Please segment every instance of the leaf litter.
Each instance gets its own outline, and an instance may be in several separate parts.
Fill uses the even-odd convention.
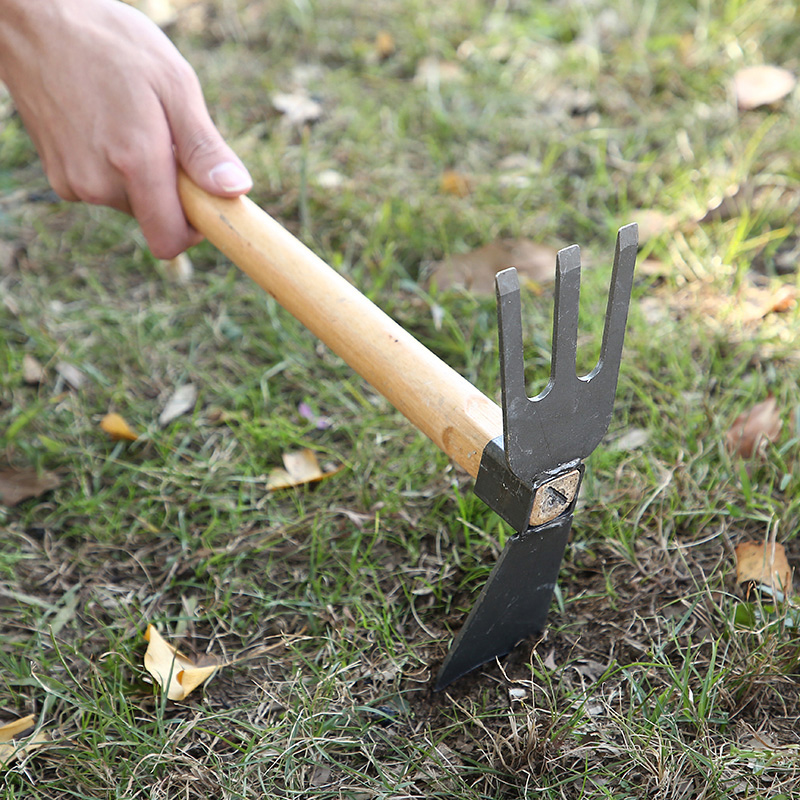
[[[734,75],[733,86],[738,106],[742,110],[752,110],[762,106],[771,105],[780,101],[793,91],[797,82],[796,78],[793,73],[784,68],[772,65],[756,65],[741,69]]]
[[[101,421],[100,425],[101,429],[109,435],[112,440],[117,441],[121,440],[134,441],[138,440],[138,435],[130,427],[125,419],[119,413],[111,412],[106,415]]]
[[[495,291],[495,275],[500,271],[510,267],[516,267],[522,283],[534,284],[534,288],[551,283],[555,280],[557,250],[553,247],[526,239],[504,239],[497,240],[466,253],[453,255],[435,264],[430,277],[440,289],[462,288],[479,295],[493,295]]]
[[[309,447],[298,451],[288,451],[281,456],[285,468],[276,468],[271,471],[267,480],[267,489],[271,491],[299,486],[320,481],[334,475],[343,469],[343,465],[326,471],[322,469],[315,453]]]
[[[35,719],[34,715],[28,715],[0,726],[0,768],[6,767],[13,761],[24,757],[34,750],[42,746],[47,739],[45,731],[37,731],[23,742],[18,742],[18,736],[35,727]]]
[[[24,500],[39,496],[58,487],[61,481],[57,474],[47,471],[38,471],[32,467],[21,467],[17,468],[13,467],[0,471],[0,504],[10,507],[16,506]]]
[[[178,387],[173,393],[168,400],[158,419],[160,426],[163,427],[194,408],[197,398],[197,389],[193,384],[189,383]]]
[[[753,586],[757,588],[763,586],[779,591],[785,594],[791,591],[792,581],[792,571],[789,565],[783,544],[771,541],[746,541],[735,547],[737,583],[743,589],[745,596],[749,596]]]
[[[22,367],[23,381],[26,385],[37,385],[41,383],[45,380],[46,374],[43,366],[33,355],[26,353],[23,357]]]
[[[776,399],[771,395],[765,400],[757,403],[747,410],[742,412],[736,417],[726,435],[726,443],[728,451],[733,455],[748,459],[755,457],[763,457],[770,442],[775,442],[779,436],[783,423]]]
[[[82,370],[67,362],[61,361],[56,364],[55,370],[58,374],[72,389],[79,390],[84,386],[87,380],[86,374]]]
[[[161,688],[164,689],[169,700],[180,701],[184,699],[195,689],[211,677],[223,665],[216,663],[208,665],[199,665],[181,653],[164,639],[155,627],[150,623],[144,635],[148,645],[144,658],[144,666]]]

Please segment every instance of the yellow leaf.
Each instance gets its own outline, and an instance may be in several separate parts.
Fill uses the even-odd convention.
[[[108,434],[114,441],[123,440],[135,441],[138,437],[136,433],[135,434],[121,415],[112,412],[106,415],[103,419],[100,424],[101,429]]]
[[[292,451],[283,454],[282,458],[284,465],[284,469],[276,469],[271,472],[267,481],[267,490],[274,490],[293,487],[322,480],[340,471],[341,467],[325,472],[321,469],[315,453],[307,448],[300,451]]]
[[[470,194],[472,186],[469,178],[460,172],[453,170],[447,170],[441,175],[440,185],[440,189],[442,193],[456,196],[462,198]]]
[[[46,734],[41,730],[21,743],[17,743],[13,740],[17,735],[33,727],[36,721],[33,715],[27,716],[0,726],[0,768],[7,766],[15,759],[23,757],[41,745],[46,739]]]
[[[396,47],[394,37],[387,31],[383,30],[378,32],[375,42],[375,49],[378,56],[381,60],[387,59],[394,54]]]
[[[192,691],[213,675],[220,665],[198,666],[190,659],[182,654],[165,640],[151,623],[145,633],[145,639],[149,642],[144,658],[144,666],[162,688],[166,688],[167,699],[177,701],[183,700]]]
[[[792,576],[792,571],[788,563],[783,545],[773,542],[758,542],[750,541],[739,544],[735,549],[737,565],[737,583],[762,585],[777,589],[785,594],[791,590]]]
[[[0,726],[0,742],[9,742],[18,734],[34,726],[34,715],[28,715],[28,716],[18,719]]]

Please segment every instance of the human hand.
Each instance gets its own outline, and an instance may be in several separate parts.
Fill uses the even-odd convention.
[[[177,169],[179,164],[198,185],[214,195],[234,197],[249,191],[253,183],[244,166],[216,129],[208,113],[197,76],[163,32],[143,14],[117,0],[0,0],[0,80],[5,82],[41,158],[51,186],[61,198],[109,206],[135,216],[154,256],[170,259],[203,238],[185,219],[177,191]]]

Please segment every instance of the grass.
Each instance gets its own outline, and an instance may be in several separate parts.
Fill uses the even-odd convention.
[[[493,300],[426,281],[436,261],[501,237],[524,237],[559,246],[578,241],[584,252],[581,365],[597,357],[615,229],[648,210],[675,217],[672,227],[643,240],[615,412],[608,438],[589,460],[581,502],[545,635],[437,695],[429,690],[438,667],[509,532],[471,493],[471,482],[371,389],[207,244],[196,247],[192,282],[175,286],[147,252],[133,223],[109,211],[54,203],[27,137],[8,111],[0,122],[0,235],[19,255],[1,263],[0,440],[4,462],[59,472],[59,489],[0,512],[0,719],[33,713],[51,738],[47,746],[0,772],[6,798],[462,798],[791,797],[798,777],[798,636],[787,615],[744,629],[732,623],[737,598],[733,546],[774,533],[795,564],[800,523],[797,306],[748,321],[743,312],[756,289],[796,288],[800,175],[797,93],[773,107],[738,113],[729,84],[737,68],[766,61],[797,71],[798,10],[787,0],[628,3],[296,2],[214,3],[201,30],[181,22],[171,33],[200,73],[214,117],[255,175],[254,198],[482,391],[497,397],[498,377]],[[242,658],[180,704],[163,698],[143,668],[143,631],[151,621],[187,653]],[[770,394],[776,397],[784,428],[762,461],[729,455],[724,437],[736,415]],[[345,470],[313,488],[268,494],[264,479],[285,451],[308,446]],[[525,297],[525,335],[530,383],[539,386],[548,374],[552,288]],[[300,85],[323,104],[323,117],[304,132],[282,122],[269,97]],[[195,410],[161,429],[156,418],[175,387],[187,381],[200,390]],[[135,443],[111,443],[98,427],[108,410],[118,411],[141,436]],[[456,64],[457,80],[415,79],[422,58]],[[440,190],[446,168],[468,177],[473,190],[464,198]],[[48,378],[38,387],[22,383],[25,354],[45,364]],[[62,360],[83,369],[87,383],[72,391],[54,369]],[[373,42],[381,29],[392,34],[396,52],[381,60]],[[334,424],[322,430],[298,412],[303,401]],[[635,428],[646,432],[644,447],[614,446]],[[736,184],[744,187],[726,208],[702,218]]]

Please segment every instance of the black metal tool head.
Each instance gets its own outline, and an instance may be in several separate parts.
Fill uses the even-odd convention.
[[[496,275],[504,434],[485,445],[474,492],[518,531],[508,542],[442,665],[434,687],[437,691],[484,663],[509,652],[522,639],[543,630],[569,532],[583,470],[582,460],[593,451],[607,431],[613,410],[638,245],[638,232],[636,224],[623,227],[618,233],[600,357],[593,371],[579,377],[576,372],[580,278],[580,257],[577,245],[560,251],[557,258],[554,323],[550,381],[537,397],[528,398],[525,383],[520,294],[516,270],[511,268]]]
[[[498,273],[496,279],[504,436],[486,447],[475,488],[476,494],[521,533],[528,527],[536,489],[571,465],[575,467],[593,451],[607,431],[612,414],[621,358],[638,244],[638,227],[632,223],[620,229],[618,233],[600,357],[594,369],[584,376],[577,376],[576,368],[581,265],[579,248],[575,245],[560,251],[557,255],[554,318],[550,381],[538,396],[529,398],[526,390],[519,281],[514,267]]]
[[[622,351],[638,241],[637,226],[633,224],[619,230],[599,362],[585,377],[576,375],[576,363],[581,266],[579,246],[574,245],[559,252],[557,258],[554,322],[550,381],[537,397],[528,398],[525,386],[520,294],[516,271],[513,267],[496,275],[498,310],[505,454],[510,470],[522,480],[532,482],[539,476],[563,464],[585,458],[592,452],[605,434],[611,419]]]

